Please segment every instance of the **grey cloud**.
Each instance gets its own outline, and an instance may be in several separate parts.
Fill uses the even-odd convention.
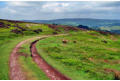
[[[119,12],[120,14],[120,9],[119,5],[120,7],[120,2],[92,2],[86,1],[88,2],[84,1],[81,2],[77,1],[79,2],[74,1],[66,2],[60,1],[62,2],[53,1],[51,2],[40,1],[36,2],[6,2],[6,5],[1,7],[0,9],[1,13],[0,14],[1,18],[12,19],[28,19],[32,20],[33,18],[33,20],[38,19],[50,19],[67,18],[98,18],[115,19],[120,19]]]

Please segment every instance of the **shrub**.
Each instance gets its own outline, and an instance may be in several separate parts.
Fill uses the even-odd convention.
[[[32,30],[36,33],[42,32],[42,29],[41,29]]]
[[[14,29],[10,31],[17,34],[22,34],[24,33],[20,30],[18,29]]]
[[[5,27],[5,24],[2,22],[0,22],[0,28]]]

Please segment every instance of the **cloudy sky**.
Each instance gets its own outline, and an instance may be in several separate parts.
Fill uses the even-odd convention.
[[[50,1],[52,2],[42,1],[26,2],[24,1],[18,2],[13,1],[5,2],[0,1],[0,19],[5,19],[22,20],[46,20],[53,19],[70,18],[89,18],[106,19],[120,19],[120,2],[113,2],[115,1],[107,2],[95,2],[77,1],[72,2],[65,1],[67,2],[59,1],[61,2]]]

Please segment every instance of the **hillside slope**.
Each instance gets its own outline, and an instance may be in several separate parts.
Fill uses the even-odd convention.
[[[13,48],[14,48],[16,44],[23,40],[28,39],[26,38],[31,38],[35,36],[46,34],[52,34],[54,30],[50,28],[46,25],[42,24],[30,23],[15,21],[7,20],[0,20],[0,79],[3,80],[8,80],[10,79],[9,72],[10,71],[9,66],[9,58]],[[33,63],[31,58],[29,57],[28,56],[29,63],[26,67],[22,66],[20,66],[23,68],[24,72],[27,72],[27,78],[32,79],[40,79],[38,80],[43,79],[48,79],[42,71],[37,67],[35,63]],[[24,62],[20,60],[21,58],[19,60],[22,65],[24,64]],[[35,70],[32,70],[30,67],[32,66]],[[39,75],[40,74],[42,75]]]
[[[116,34],[113,34],[109,32],[98,31],[85,29],[83,28],[77,28],[77,27],[52,24],[44,24],[25,22],[18,21],[4,20],[0,20],[0,72],[0,79],[3,80],[8,80],[10,76],[9,72],[10,72],[9,64],[9,60],[11,52],[12,52],[13,48],[15,48],[17,44],[24,40],[36,37],[46,36],[50,36],[50,37],[40,40],[36,43],[36,47],[39,54],[46,62],[63,74],[71,78],[72,79],[79,80],[83,79],[92,80],[99,80],[101,79],[106,80],[110,79],[111,80],[116,79],[120,79],[120,69],[118,68],[120,65],[120,57],[119,53],[120,45],[119,47],[120,41],[120,35]],[[46,75],[44,71],[39,68],[37,64],[33,61],[30,49],[30,45],[33,41],[34,40],[30,40],[21,45],[15,54],[18,54],[18,59],[16,59],[16,64],[19,63],[20,67],[25,75],[26,79],[33,80],[44,80],[51,79],[46,76]],[[55,36],[51,37],[50,35],[56,35],[59,34],[68,34],[65,36]]]
[[[71,32],[72,30],[75,31],[73,30],[74,28],[76,32],[76,28],[66,27],[55,27],[53,26],[49,27],[49,25],[45,24],[32,23],[26,22],[17,21],[9,20],[2,20],[1,18],[0,23],[0,53],[1,51],[0,56],[1,54],[0,59],[0,78],[1,80],[5,80],[6,78],[6,80],[10,79],[9,76],[9,60],[10,54],[12,50],[15,46],[16,45],[21,41],[26,39],[36,37],[36,36],[57,34],[62,33],[66,33],[70,30]],[[28,45],[28,47],[24,50],[27,51],[28,51],[26,55],[29,57],[27,59],[23,59],[26,57],[22,56],[20,56],[19,60],[18,60],[22,66],[19,67],[22,67],[24,71],[27,75],[27,78],[30,79],[48,79],[45,75],[32,60],[32,59],[29,52],[30,52],[29,46],[28,44],[32,41],[30,41],[24,45]],[[21,55],[21,53],[19,54]]]
[[[82,80],[107,80],[120,79],[119,73],[120,75],[120,69],[118,68],[120,65],[120,54],[119,56],[120,49],[120,45],[119,47],[120,41],[120,37],[119,35],[101,34],[99,32],[93,31],[80,31],[78,32],[73,32],[66,36],[54,37],[50,37],[43,40],[38,41],[37,46],[36,46],[39,53],[47,62],[60,71],[64,74],[67,75],[73,79]]]

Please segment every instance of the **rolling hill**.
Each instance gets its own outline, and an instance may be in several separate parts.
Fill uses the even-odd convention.
[[[81,25],[88,26],[90,28],[97,30],[105,30],[106,32],[106,30],[111,32],[114,33],[120,34],[120,20],[116,20],[102,19],[97,19],[83,18],[67,18],[69,19],[65,18],[67,19],[62,19],[48,20],[23,20],[26,21],[38,23],[54,24],[64,25],[77,26]]]
[[[118,68],[120,65],[120,35],[102,31],[89,29],[85,26],[79,28],[79,27],[74,26],[62,25],[50,24],[46,24],[34,23],[30,21],[28,22],[9,20],[2,20],[1,18],[0,23],[0,80],[10,80],[8,79],[15,80],[72,80],[116,80],[120,79],[120,68]]]
[[[62,19],[48,20],[23,20],[26,21],[40,23],[56,24],[66,25],[70,25],[74,26],[83,25],[95,28],[98,27],[102,27],[100,26],[107,27],[116,26],[120,26],[120,20],[115,20],[101,19],[97,19],[83,18],[67,18],[69,19],[65,18],[67,19]]]

